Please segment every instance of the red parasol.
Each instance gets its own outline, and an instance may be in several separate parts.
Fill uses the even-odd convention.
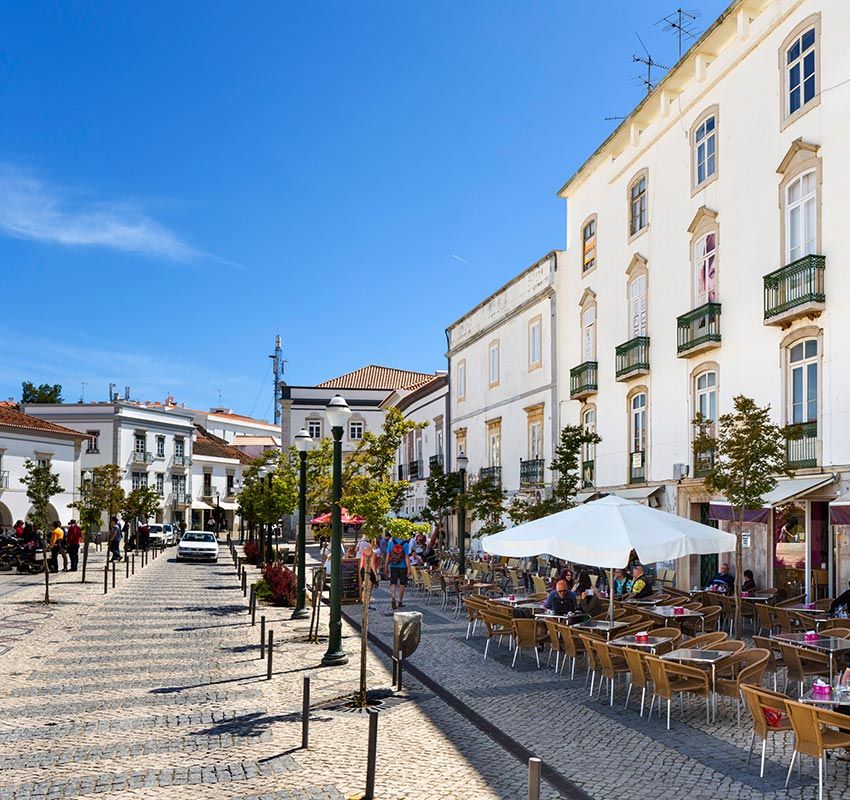
[[[341,512],[342,524],[349,525],[362,525],[366,519],[356,515],[349,514],[348,509],[342,507]],[[331,512],[327,512],[310,519],[312,525],[331,525]]]

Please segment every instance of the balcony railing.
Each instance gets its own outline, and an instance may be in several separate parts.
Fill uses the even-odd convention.
[[[398,480],[401,481],[406,479],[406,465],[400,464],[397,467]]]
[[[584,487],[587,488],[594,486],[595,480],[595,460],[584,460],[582,463],[582,482]]]
[[[482,467],[479,472],[479,479],[490,479],[497,485],[501,487],[502,483],[501,470],[501,466],[491,466],[487,467]]]
[[[538,486],[544,484],[544,471],[545,463],[544,459],[536,458],[538,459],[520,460],[520,486]]]
[[[153,462],[153,457],[150,452],[146,452],[134,451],[131,456],[131,464],[149,464]]]
[[[440,454],[430,456],[429,461],[429,474],[434,475],[437,466],[442,470],[443,466],[443,456]]]
[[[638,336],[623,344],[616,347],[616,380],[649,372],[649,352],[650,338],[646,336]]]
[[[637,451],[630,454],[629,469],[629,483],[642,483],[646,481],[645,456],[645,451]]]
[[[200,497],[208,499],[215,497],[215,490],[210,486],[204,486],[201,491]]]
[[[790,435],[786,440],[786,458],[790,469],[800,469],[818,466],[817,449],[817,421],[792,426]]]
[[[177,505],[191,505],[192,501],[192,498],[190,493],[186,491],[178,491],[180,492],[173,493],[172,497],[177,499],[176,500]]]
[[[408,476],[408,480],[418,480],[424,478],[423,462],[420,460],[410,462],[407,466]]]
[[[678,333],[677,338],[677,351],[680,356],[691,355],[714,346],[721,341],[720,323],[721,303],[709,302],[677,318]]]
[[[825,303],[825,256],[810,254],[764,277],[764,324],[782,324],[798,317],[809,315],[815,316],[821,312]]]
[[[594,361],[586,361],[570,370],[570,397],[573,399],[580,399],[596,392],[598,388],[598,362]]]
[[[693,475],[696,479],[704,477],[713,469],[715,453],[713,449],[708,451],[694,452],[693,457]]]
[[[0,470],[0,490],[9,488],[9,470]]]
[[[184,455],[173,455],[172,466],[175,467],[186,467],[191,466],[192,462],[191,457]]]
[[[166,457],[164,451],[162,452],[157,451],[154,455],[155,460],[162,460]]]

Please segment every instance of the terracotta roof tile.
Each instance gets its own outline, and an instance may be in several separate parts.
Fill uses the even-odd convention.
[[[195,426],[197,434],[192,446],[193,454],[200,456],[235,459],[244,464],[251,464],[252,458],[238,449],[227,444],[225,440],[210,433],[201,426],[196,424]]]
[[[407,388],[433,379],[434,375],[419,372],[372,365],[368,365],[359,369],[318,384],[317,388],[365,389],[388,390]]]
[[[88,438],[85,434],[28,414],[22,413],[11,405],[7,404],[0,404],[0,427],[37,431],[83,440]]]

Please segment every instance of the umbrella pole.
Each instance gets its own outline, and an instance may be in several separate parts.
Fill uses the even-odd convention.
[[[614,621],[614,591],[613,572],[613,568],[609,568],[609,587],[608,585],[609,593],[609,618],[611,623],[615,622]]]

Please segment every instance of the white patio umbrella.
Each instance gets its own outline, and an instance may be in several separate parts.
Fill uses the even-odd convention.
[[[582,564],[594,565],[609,569],[609,600],[610,613],[613,621],[613,569],[626,567],[632,549],[636,552],[643,563],[650,563],[692,555],[728,552],[735,549],[735,535],[685,518],[612,495],[504,530],[481,539],[482,548],[491,554],[513,557],[528,557],[546,554]]]

